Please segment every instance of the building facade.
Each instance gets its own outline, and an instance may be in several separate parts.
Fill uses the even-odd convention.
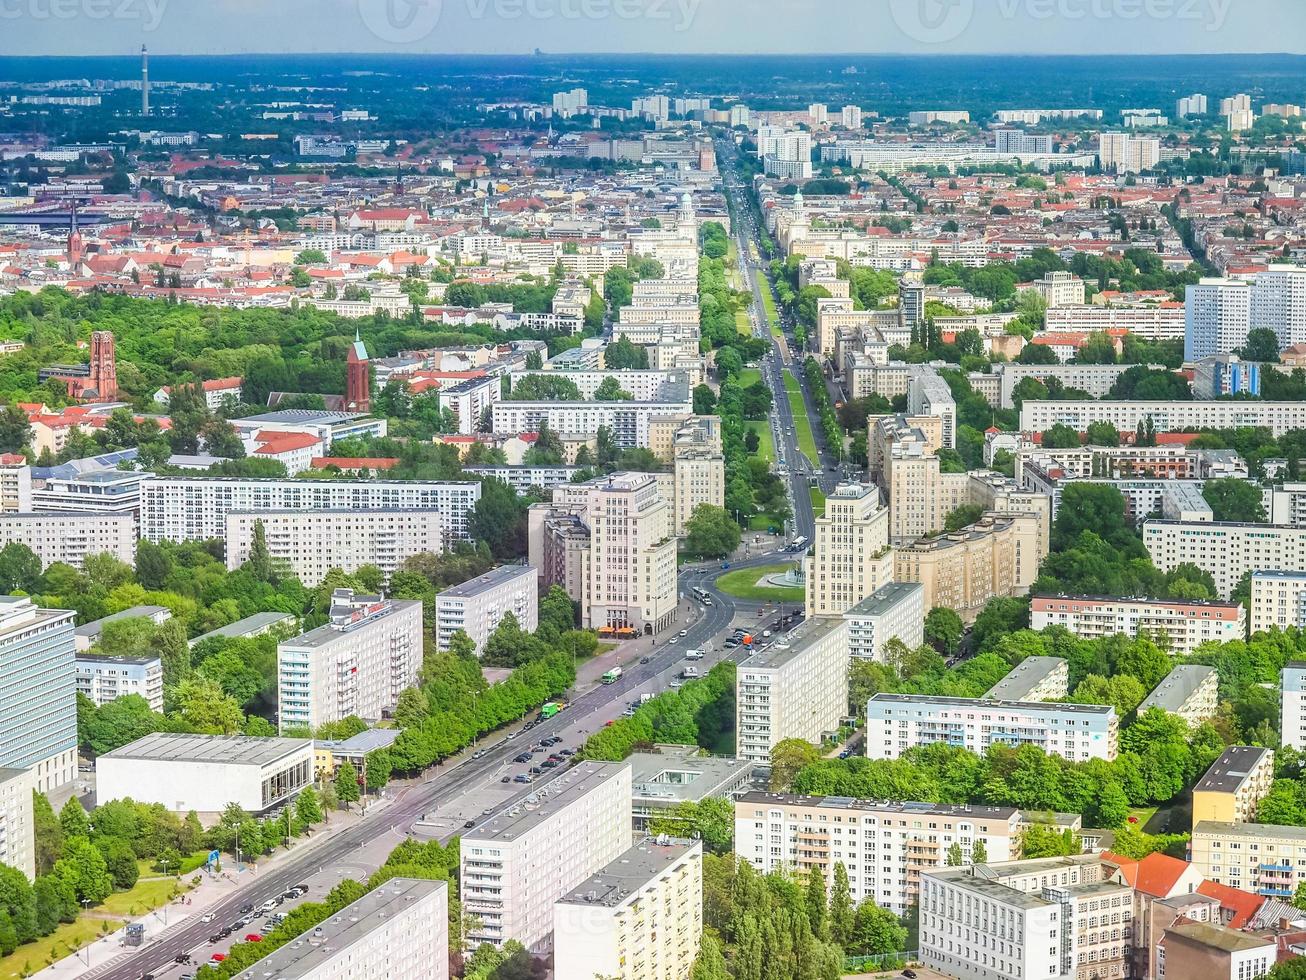
[[[1260,747],[1235,745],[1226,748],[1192,789],[1194,827],[1202,821],[1249,822],[1254,820],[1261,800],[1269,793],[1274,779],[1274,751]]]
[[[110,657],[79,653],[75,660],[77,692],[90,699],[97,707],[121,697],[132,694],[142,697],[154,712],[163,712],[163,672],[160,657]]]
[[[1212,642],[1224,643],[1245,638],[1246,614],[1240,602],[1174,601],[1087,596],[1036,596],[1031,599],[1031,629],[1040,630],[1053,626],[1060,626],[1083,638],[1099,638],[1113,635],[1144,636],[1177,654],[1191,654],[1201,643]]]
[[[109,554],[129,565],[134,563],[136,531],[133,515],[65,512],[25,512],[21,513],[0,513],[0,546],[11,543],[23,544],[34,552],[40,560],[43,568],[57,562],[80,568],[87,556]]]
[[[1215,717],[1219,706],[1218,687],[1218,675],[1214,668],[1195,664],[1183,664],[1175,667],[1140,704],[1137,710],[1139,715],[1154,707],[1178,716],[1192,727]]]
[[[917,583],[890,583],[881,587],[845,612],[842,617],[847,621],[850,657],[884,662],[886,658],[885,646],[892,639],[898,639],[910,649],[914,649],[924,642],[924,619],[927,611],[924,606],[923,589]]]
[[[1221,595],[1229,596],[1245,574],[1267,569],[1306,572],[1306,527],[1278,525],[1167,521],[1149,520],[1142,527],[1143,540],[1155,567],[1166,573],[1180,564],[1190,563],[1211,574]]]
[[[533,633],[538,625],[538,572],[528,565],[506,565],[438,593],[436,597],[436,623],[435,638],[438,650],[448,651],[453,634],[461,630],[472,640],[479,655],[485,643],[507,613],[513,614],[523,632]]]
[[[75,780],[77,753],[76,672],[74,662],[74,612],[37,607],[28,597],[4,596],[0,598],[0,769],[21,769],[32,774],[32,789],[45,793]]]
[[[851,484],[840,486],[826,497],[825,514],[816,518],[812,549],[804,563],[807,615],[841,615],[893,580],[893,553],[889,545],[889,511],[880,504],[879,490],[872,485]]]

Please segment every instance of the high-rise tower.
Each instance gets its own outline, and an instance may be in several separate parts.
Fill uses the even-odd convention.
[[[365,413],[370,412],[370,369],[368,353],[357,330],[355,340],[350,348],[347,361],[347,369],[345,403],[346,410]]]
[[[142,64],[141,68],[142,84],[142,117],[150,117],[150,88],[148,62],[148,52],[146,46],[142,45],[141,52]]]
[[[93,331],[91,339],[90,370],[89,384],[98,394],[100,400],[111,401],[116,398],[118,391],[116,376],[115,337],[109,330]]]

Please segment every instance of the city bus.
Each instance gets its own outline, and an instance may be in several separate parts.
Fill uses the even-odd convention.
[[[710,594],[703,589],[697,587],[692,589],[692,596],[703,605],[712,605],[712,599]]]

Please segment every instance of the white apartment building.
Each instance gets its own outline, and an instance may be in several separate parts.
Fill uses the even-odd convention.
[[[1159,570],[1168,572],[1179,564],[1191,563],[1211,574],[1221,595],[1229,596],[1245,574],[1265,570],[1306,571],[1306,528],[1280,525],[1166,521],[1149,520],[1143,524],[1142,537],[1153,563]]]
[[[46,512],[101,514],[128,514],[135,518],[139,511],[139,488],[142,481],[149,478],[149,474],[106,468],[92,470],[46,479],[42,487],[31,491],[31,510]]]
[[[687,535],[687,526],[696,508],[704,504],[724,508],[725,480],[725,467],[719,418],[697,416],[687,420],[674,434],[672,444],[675,510],[675,532],[678,538]]]
[[[0,863],[20,870],[30,881],[35,877],[34,821],[33,812],[33,778],[29,770],[17,768],[0,768]]]
[[[1119,634],[1132,637],[1144,635],[1176,654],[1188,655],[1204,642],[1226,642],[1243,639],[1246,634],[1246,614],[1240,602],[1175,601],[1088,596],[1036,596],[1031,599],[1031,629],[1041,630],[1051,626],[1060,626],[1083,638],[1098,638]]]
[[[560,898],[554,906],[554,970],[556,977],[604,977],[613,980],[642,980],[646,978],[688,978],[698,952],[702,929],[702,842],[662,837],[646,838]]]
[[[1162,303],[1149,305],[1127,306],[1103,305],[1063,306],[1049,309],[1045,316],[1045,329],[1051,332],[1088,332],[1124,329],[1143,339],[1154,341],[1183,339],[1186,328],[1186,306],[1182,303]]]
[[[1250,327],[1272,329],[1278,335],[1280,350],[1306,341],[1306,267],[1277,264],[1271,264],[1268,270],[1256,276],[1250,307]]]
[[[1133,365],[1092,365],[1086,364],[1026,365],[1015,363],[1001,363],[993,365],[999,376],[999,408],[1014,408],[1014,392],[1017,385],[1026,378],[1032,378],[1045,383],[1054,377],[1066,387],[1083,391],[1095,398],[1106,396],[1119,377]],[[1106,308],[1082,307],[1089,310]],[[1177,336],[1182,336],[1182,324]]]
[[[1197,285],[1189,285],[1186,290],[1185,360],[1190,362],[1222,354],[1228,354],[1245,344],[1249,330],[1253,288],[1251,283],[1243,280],[1211,278],[1202,278]]]
[[[539,785],[461,836],[460,891],[465,912],[476,919],[478,926],[465,937],[469,949],[486,942],[498,946],[513,938],[531,950],[542,946],[554,930],[554,904],[599,870],[610,864],[629,848],[631,840],[632,782],[630,764],[586,761]]]
[[[235,975],[236,980],[260,980],[271,975],[281,980],[448,980],[448,886],[446,881],[395,877],[386,882],[248,968]]]
[[[1133,947],[1134,895],[1130,886],[1119,881],[1114,867],[1096,855],[1073,855],[970,867],[950,867],[927,872],[922,876],[920,906],[920,957],[927,968],[961,980],[1111,980],[1130,976]]]
[[[1191,861],[1203,877],[1211,881],[1289,902],[1299,883],[1306,880],[1306,828],[1258,823],[1203,820],[1194,824],[1190,847]]]
[[[1218,710],[1218,676],[1214,668],[1202,665],[1185,664],[1174,667],[1170,672],[1144,700],[1137,709],[1139,716],[1154,707],[1178,716],[1193,727],[1215,716]]]
[[[0,547],[12,542],[25,545],[36,554],[44,569],[57,561],[80,569],[86,556],[106,553],[130,565],[135,561],[135,521],[131,514],[114,514],[59,512],[0,513]]]
[[[1286,481],[1270,492],[1267,508],[1270,523],[1306,526],[1306,483]]]
[[[1279,401],[1049,401],[1025,400],[1021,407],[1020,424],[1022,432],[1043,432],[1060,422],[1082,433],[1094,421],[1108,421],[1121,432],[1136,431],[1139,424],[1150,418],[1156,432],[1184,431],[1200,429],[1267,428],[1276,437],[1294,429],[1306,428],[1306,402]]]
[[[1039,295],[1049,308],[1068,306],[1083,306],[1085,299],[1085,288],[1084,281],[1072,273],[1064,271],[1048,271],[1043,277],[1028,284],[1028,288]]]
[[[735,853],[763,873],[781,870],[806,876],[813,867],[819,868],[827,883],[833,880],[835,864],[843,863],[854,902],[869,900],[902,916],[918,899],[923,873],[944,867],[953,844],[960,847],[963,863],[970,863],[977,844],[982,844],[986,862],[1006,862],[1019,853],[1022,813],[1014,808],[891,801],[857,800],[844,797],[813,797],[753,791],[735,800]]]
[[[956,405],[949,385],[936,371],[929,367],[919,366],[912,372],[908,387],[908,416],[939,416],[943,421],[942,445],[946,448],[956,448]]]
[[[683,387],[683,396],[674,400],[651,402],[622,401],[610,402],[565,402],[499,401],[492,408],[492,429],[493,433],[513,435],[524,432],[537,432],[544,426],[562,436],[592,436],[603,426],[611,431],[616,445],[622,449],[648,447],[650,422],[655,419],[668,416],[686,417],[692,414],[693,407],[687,382]]]
[[[32,788],[44,793],[70,782],[75,778],[77,759],[76,689],[74,659],[74,612],[37,607],[29,597],[0,595],[0,769],[20,769],[32,773]]]
[[[868,759],[896,759],[910,747],[938,742],[963,747],[982,756],[992,744],[1020,745],[1031,744],[1075,762],[1095,758],[1113,760],[1117,753],[1118,722],[1113,706],[1024,702],[879,693],[868,701],[866,751]]]
[[[476,431],[482,417],[501,397],[501,378],[495,374],[481,378],[470,378],[439,389],[436,395],[440,409],[449,409],[458,421],[458,434],[469,435]]]
[[[853,130],[862,128],[862,121],[863,113],[861,107],[854,105],[846,105],[842,107],[840,114],[840,123],[844,128]]]
[[[680,385],[686,382],[684,372],[628,369],[615,371],[601,370],[570,370],[563,377],[576,385],[582,399],[592,402],[601,384],[610,379],[615,380],[622,390],[636,401],[660,401],[665,394],[678,395]],[[526,378],[533,377],[556,380],[555,369],[515,371],[509,373],[510,385],[514,388]]]
[[[393,600],[355,594],[350,588],[333,591],[329,623],[277,645],[279,726],[282,731],[307,727],[310,731],[352,715],[367,720],[380,720],[385,710],[395,705],[402,691],[416,682],[422,659],[422,602],[413,600]]]
[[[924,642],[923,624],[926,613],[923,588],[917,583],[887,583],[842,614],[848,625],[849,652],[851,658],[862,658],[882,662],[886,660],[885,646],[892,639],[898,639],[910,649],[914,649]]]
[[[436,646],[441,651],[448,651],[453,634],[461,630],[473,641],[478,654],[506,614],[511,612],[524,632],[533,633],[538,626],[538,571],[528,565],[504,565],[438,593],[436,597]]]
[[[813,548],[804,563],[807,615],[841,615],[893,580],[893,555],[889,545],[889,510],[881,505],[879,489],[871,485],[848,484],[840,486],[826,497],[825,514],[815,519]]]
[[[1032,656],[1023,660],[984,694],[984,699],[989,700],[1031,702],[1051,701],[1067,697],[1069,691],[1069,662],[1063,658],[1044,656]]]
[[[849,655],[848,621],[831,616],[809,618],[797,628],[746,659],[738,666],[736,686],[737,712],[737,757],[762,765],[770,765],[772,749],[782,740],[800,738],[818,746],[827,734],[838,730],[839,720],[848,714],[848,677]]]
[[[441,553],[444,549],[444,515],[440,510],[411,508],[379,509],[363,510],[287,510],[231,511],[227,516],[225,541],[227,568],[235,570],[249,560],[257,526],[262,525],[267,549],[273,561],[311,588],[321,582],[333,567],[350,573],[367,564],[377,567],[387,579],[410,557],[424,552]]]
[[[165,540],[180,541],[222,538],[227,532],[227,516],[233,512],[326,510],[335,511],[421,509],[436,510],[443,516],[442,534],[447,541],[468,540],[468,516],[480,498],[480,482],[397,481],[393,480],[301,480],[194,477],[156,477],[141,484],[141,537],[156,543]]]
[[[1286,664],[1281,673],[1281,718],[1280,729],[1282,746],[1290,746],[1299,750],[1306,750],[1306,661],[1293,661]]]
[[[1098,154],[1100,165],[1104,170],[1122,173],[1137,173],[1154,169],[1160,161],[1160,140],[1156,138],[1138,137],[1123,132],[1104,132],[1099,134],[1098,144]]]
[[[1198,93],[1178,99],[1176,105],[1176,117],[1181,119],[1195,115],[1206,115],[1208,111],[1208,99],[1206,95]]]
[[[157,657],[110,657],[79,653],[75,661],[77,691],[91,700],[97,707],[124,696],[131,694],[143,697],[154,712],[163,712],[163,673],[161,659]]]
[[[32,499],[31,467],[27,463],[26,458],[20,454],[0,454],[0,513],[32,511]]]

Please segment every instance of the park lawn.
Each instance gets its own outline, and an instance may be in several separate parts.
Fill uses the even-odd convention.
[[[753,420],[744,422],[747,428],[757,433],[759,438],[759,445],[756,457],[771,463],[776,459],[773,436],[769,420]]]
[[[594,656],[596,658],[604,655],[616,649],[618,644],[614,642],[601,642],[597,645]]]
[[[741,335],[747,337],[752,335],[752,327],[747,310],[736,310],[735,316],[737,332]]]
[[[728,572],[717,579],[716,586],[720,591],[740,599],[763,602],[802,602],[805,598],[805,590],[801,588],[784,588],[762,587],[755,584],[767,575],[782,573],[791,569],[793,563],[782,563],[775,565],[742,569]]]
[[[183,892],[189,890],[189,885],[178,881],[171,876],[140,879],[130,890],[112,893],[97,909],[102,912],[125,916],[142,915],[167,903],[173,896],[174,890]]]
[[[106,935],[124,926],[122,921],[80,918],[74,922],[61,925],[50,935],[19,947],[9,956],[0,958],[0,980],[9,980],[27,976],[48,965],[51,958],[51,949],[55,950],[53,960],[62,959],[101,935],[102,926]],[[101,961],[106,958],[102,952],[97,956]],[[92,953],[94,963],[97,954]]]
[[[817,465],[819,458],[806,407],[799,382],[787,369],[784,373],[784,383],[795,425],[795,432],[799,450],[806,456],[813,466]]]
[[[817,517],[823,516],[825,511],[825,496],[819,488],[812,486],[809,490],[809,495],[814,515]]]
[[[777,338],[781,337],[780,321],[773,293],[769,283],[763,278],[760,284],[760,290],[762,297],[765,314],[771,334]]]
[[[741,387],[749,387],[762,381],[760,369],[751,367],[742,368],[742,370],[738,376],[738,382]]]

